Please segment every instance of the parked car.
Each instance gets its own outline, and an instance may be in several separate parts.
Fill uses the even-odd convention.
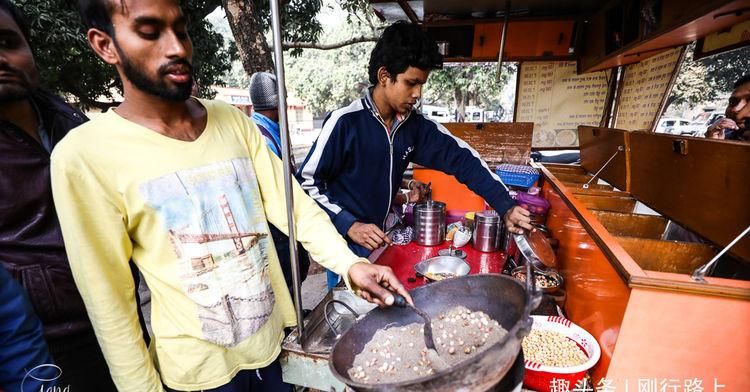
[[[421,109],[423,114],[427,117],[432,119],[440,123],[450,122],[454,121],[454,117],[448,108],[439,106],[431,105],[422,105]]]
[[[692,122],[681,130],[682,134],[697,137],[704,137],[708,127],[712,124],[719,119],[724,117],[724,114],[719,112],[710,112],[708,113],[703,113],[695,118],[693,122]]]
[[[683,118],[671,117],[662,117],[657,124],[655,132],[676,135],[682,135],[682,129],[690,125],[691,121]]]

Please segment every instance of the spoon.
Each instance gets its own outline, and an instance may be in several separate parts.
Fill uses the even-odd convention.
[[[435,370],[439,370],[448,367],[448,364],[441,358],[436,349],[433,338],[431,318],[423,311],[415,306],[409,304],[403,296],[397,293],[393,293],[394,297],[394,301],[393,305],[402,308],[408,308],[416,313],[424,319],[424,342],[427,349],[427,357],[434,366]]]

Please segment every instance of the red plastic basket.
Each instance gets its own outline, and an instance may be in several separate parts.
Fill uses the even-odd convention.
[[[551,330],[561,333],[576,343],[588,356],[589,360],[583,364],[572,367],[560,367],[546,366],[529,360],[525,360],[525,372],[523,384],[528,388],[540,392],[550,392],[554,381],[558,386],[563,382],[568,385],[570,390],[574,390],[575,384],[585,377],[587,371],[597,363],[601,354],[600,347],[592,335],[566,318],[553,316],[532,316],[534,324],[531,329],[538,329]]]

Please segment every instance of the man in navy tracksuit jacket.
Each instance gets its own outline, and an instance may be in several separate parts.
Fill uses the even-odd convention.
[[[386,29],[372,52],[369,67],[369,77],[372,84],[363,97],[346,107],[334,111],[326,118],[320,135],[297,173],[297,177],[303,187],[328,213],[337,229],[348,241],[354,253],[366,257],[373,250],[390,241],[384,233],[385,220],[408,164],[412,162],[450,174],[486,200],[504,219],[509,228],[515,232],[531,228],[528,211],[516,206],[508,193],[508,189],[471,147],[463,141],[453,136],[441,125],[424,117],[413,109],[421,95],[421,89],[431,70],[442,66],[442,58],[435,44],[419,27],[406,23],[398,22]]]

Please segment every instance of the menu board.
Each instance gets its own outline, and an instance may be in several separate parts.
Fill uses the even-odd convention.
[[[617,115],[615,122],[615,128],[633,131],[638,130],[650,131],[655,118],[658,116],[664,96],[668,91],[671,78],[679,64],[682,48],[666,51],[635,64],[627,65],[624,71]]]
[[[607,77],[609,71],[603,71],[576,75],[576,62],[525,62],[520,64],[520,71],[515,122],[534,122],[532,147],[574,147],[578,145],[577,125],[599,125],[602,116],[608,88]]]

